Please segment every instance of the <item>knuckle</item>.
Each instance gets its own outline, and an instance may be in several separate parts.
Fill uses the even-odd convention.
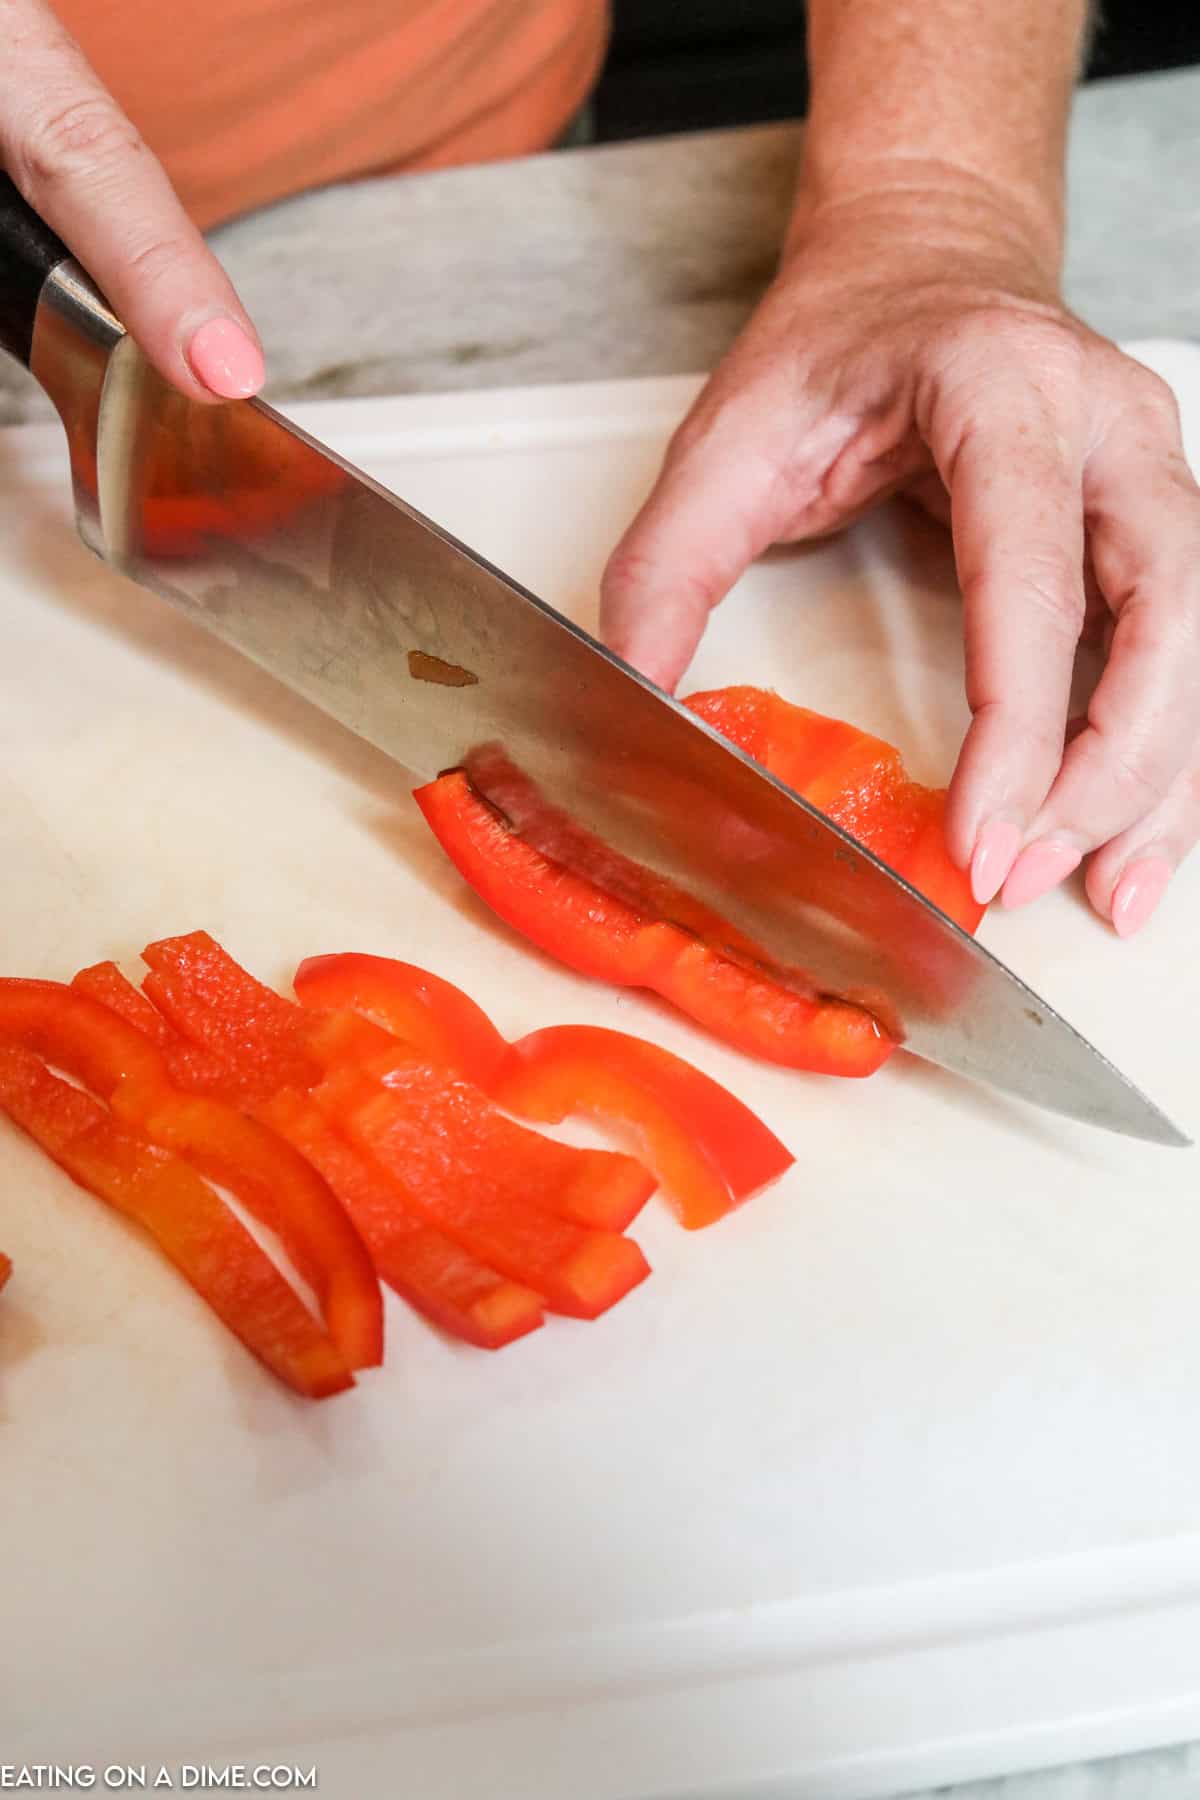
[[[666,460],[668,464],[683,460],[699,449],[718,444],[725,448],[754,441],[757,435],[756,426],[768,409],[763,407],[761,385],[727,362],[714,376],[672,434],[667,447]]]
[[[1177,771],[1177,762],[1166,746],[1147,733],[1131,738],[1106,727],[1102,717],[1093,717],[1087,739],[1091,753],[1089,759],[1097,784],[1107,787],[1121,797],[1126,812],[1144,814],[1163,802]]]
[[[1109,666],[1141,671],[1142,696],[1140,709],[1149,730],[1159,718],[1171,717],[1194,730],[1200,726],[1200,592],[1194,578],[1189,582],[1173,567],[1160,572],[1141,570],[1133,586],[1120,597],[1109,652]],[[1108,688],[1102,683],[1093,699],[1093,711],[1101,724],[1107,724]]]
[[[1055,386],[1077,379],[1082,373],[1084,346],[1079,334],[1067,320],[1034,306],[985,301],[941,326],[936,343],[944,359],[991,369],[996,380],[1010,381],[1013,369],[1019,369],[1042,386]]]
[[[1061,731],[1056,730],[1045,714],[1028,715],[1008,697],[983,697],[980,686],[968,678],[967,691],[968,706],[976,725],[993,728],[998,735],[1002,731],[1008,739],[1018,745],[1025,767],[1032,771],[1055,770],[1061,761],[1063,748]]]
[[[652,557],[640,551],[619,549],[610,558],[604,573],[603,584],[606,593],[623,595],[645,591],[652,586],[658,572],[658,565]]]
[[[177,271],[181,260],[187,253],[187,247],[179,238],[166,237],[152,239],[128,256],[128,271],[143,289],[152,289],[164,278]]]
[[[964,576],[963,587],[968,604],[978,607],[980,612],[994,617],[1019,609],[1039,628],[1038,635],[1075,644],[1082,634],[1086,613],[1086,597],[1080,570],[1068,564],[1060,552],[1049,550],[1040,552],[1035,549],[995,559],[990,564]]]
[[[1174,565],[1144,570],[1138,585],[1119,608],[1118,625],[1123,652],[1136,654],[1171,674],[1175,682],[1185,681],[1189,670],[1196,666],[1200,644],[1200,606],[1197,595],[1188,591],[1188,582],[1181,582],[1179,569]]]
[[[1163,758],[1155,755],[1144,744],[1113,753],[1109,761],[1111,776],[1118,790],[1127,793],[1132,800],[1147,809],[1160,803],[1164,798],[1170,784],[1170,768]]]
[[[1101,474],[1106,471],[1113,490],[1136,487],[1148,491],[1153,486],[1187,486],[1191,481],[1183,445],[1181,420],[1177,398],[1171,388],[1158,374],[1115,350],[1116,363],[1109,386],[1109,421],[1099,441]]]
[[[666,451],[666,462],[672,463],[688,456],[707,438],[713,427],[711,409],[693,409],[676,428],[669,439]]]
[[[142,141],[135,127],[107,95],[97,92],[53,105],[27,129],[22,150],[25,173],[35,189],[96,171],[142,149]]]
[[[1196,492],[1186,471],[1178,480],[1171,477],[1146,497],[1138,514],[1109,514],[1103,521],[1103,536],[1092,533],[1091,552],[1096,575],[1109,609],[1121,622],[1123,638],[1153,643],[1155,635],[1168,630],[1177,634],[1182,651],[1191,648],[1200,630],[1200,493]]]
[[[1177,399],[1170,385],[1154,371],[1127,359],[1132,375],[1136,410],[1145,422],[1161,427],[1165,426],[1176,436],[1180,429],[1180,417]]]
[[[710,610],[724,585],[721,571],[705,560],[690,569],[667,567],[659,556],[638,550],[617,550],[604,573],[602,586],[605,603],[634,612],[648,605],[656,609],[666,606],[670,611],[703,615]]]
[[[1026,565],[1024,578],[1018,591],[1018,600],[1054,634],[1076,642],[1082,633],[1086,612],[1086,601],[1082,584],[1077,574],[1049,562],[1039,567],[1035,560],[1032,566]]]

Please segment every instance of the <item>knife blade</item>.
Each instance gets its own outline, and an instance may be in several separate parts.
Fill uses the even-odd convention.
[[[462,766],[489,799],[489,769],[506,768],[502,807],[514,829],[548,853],[561,852],[560,819],[616,852],[610,867],[669,880],[715,921],[695,928],[723,948],[731,925],[770,973],[790,986],[869,1005],[910,1052],[1055,1112],[1160,1144],[1187,1145],[1187,1135],[1043,999],[847,834],[549,605],[259,400],[212,408],[188,401],[154,372],[85,275],[64,254],[56,262],[33,233],[40,256],[27,341],[0,316],[0,342],[27,362],[57,407],[67,430],[80,531],[88,546],[422,778]]]

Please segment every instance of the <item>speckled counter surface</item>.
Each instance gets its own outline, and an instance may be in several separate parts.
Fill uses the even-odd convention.
[[[291,399],[691,372],[709,368],[729,343],[774,271],[800,156],[800,128],[776,126],[566,152],[530,161],[313,194],[225,230],[217,241],[266,339],[274,395]],[[1088,321],[1116,337],[1200,336],[1200,74],[1200,70],[1087,87],[1077,99],[1072,145],[1068,297]]]
[[[708,367],[727,345],[772,273],[799,157],[800,131],[787,125],[561,153],[521,162],[316,192],[226,227],[213,239],[261,329],[268,355],[271,397],[279,401],[692,372]],[[1072,144],[1068,297],[1085,318],[1114,337],[1200,336],[1200,70],[1096,85],[1078,98]],[[1200,1800],[1200,1745],[940,1790],[935,1800]],[[46,410],[32,384],[7,366],[0,371],[0,421],[14,421]]]

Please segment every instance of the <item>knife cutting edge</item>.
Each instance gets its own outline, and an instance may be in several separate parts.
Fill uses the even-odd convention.
[[[505,767],[504,815],[533,846],[561,856],[563,815],[579,840],[607,847],[606,869],[671,883],[693,903],[689,926],[723,949],[730,928],[753,943],[759,963],[786,985],[867,1005],[910,1052],[1056,1112],[1158,1144],[1187,1145],[1188,1137],[1042,998],[845,832],[552,608],[258,400],[206,407],[175,392],[153,370],[66,249],[0,176],[0,344],[30,368],[57,407],[67,433],[79,528],[89,547],[424,779],[461,766],[489,799],[489,770]]]

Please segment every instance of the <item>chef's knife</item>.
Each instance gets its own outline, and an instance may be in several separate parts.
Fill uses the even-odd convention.
[[[58,409],[68,437],[79,527],[86,544],[423,778],[461,766],[534,845],[563,856],[563,816],[572,821],[571,843],[600,840],[616,853],[604,865],[617,889],[647,871],[695,897],[687,922],[721,946],[726,919],[766,969],[795,987],[867,1003],[912,1052],[1057,1112],[1160,1143],[1187,1144],[1185,1135],[1040,997],[846,834],[554,610],[258,400],[213,408],[188,401],[160,380],[67,250],[0,176],[0,344],[30,368]]]

